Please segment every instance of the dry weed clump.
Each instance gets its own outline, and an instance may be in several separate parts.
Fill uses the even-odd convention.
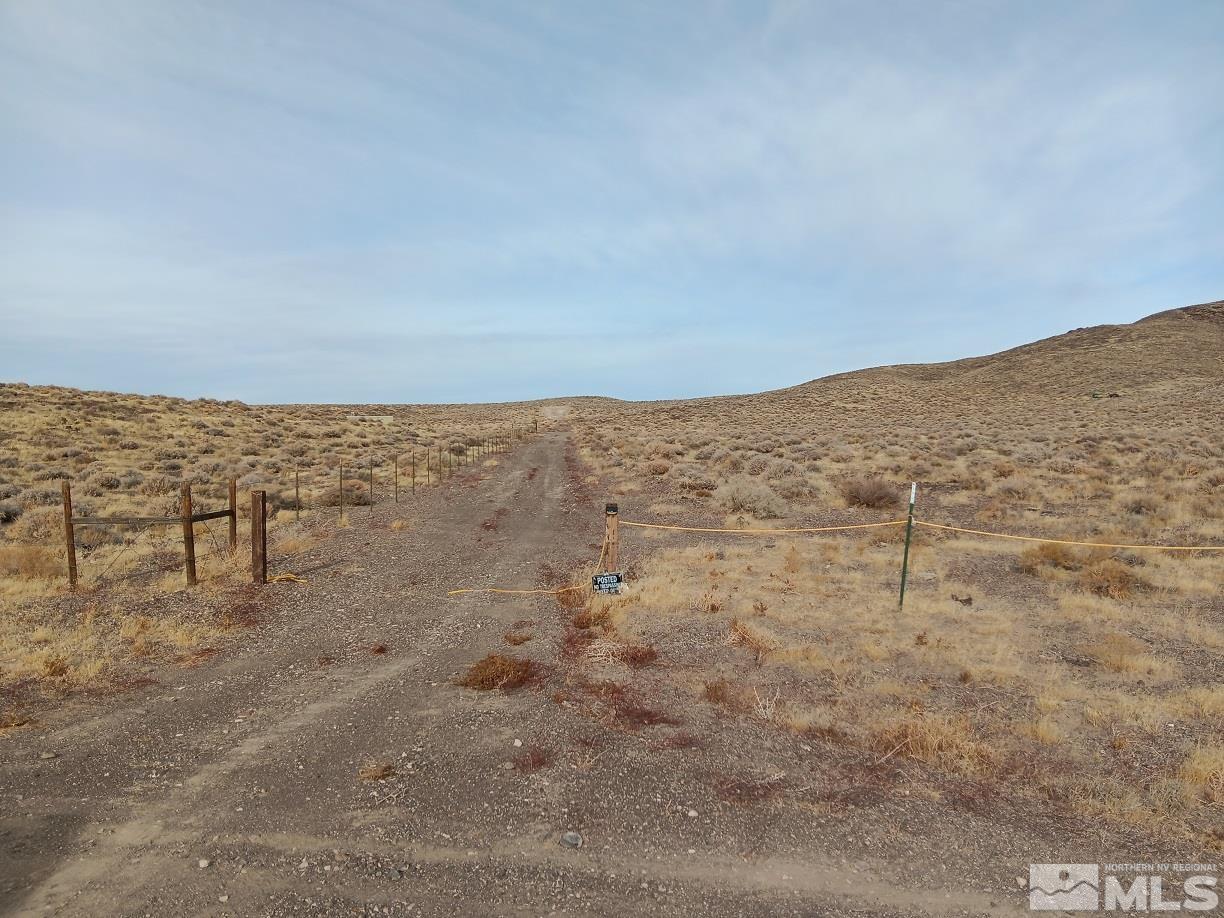
[[[856,477],[846,480],[841,486],[841,493],[848,506],[880,509],[898,505],[900,501],[900,488],[880,478],[868,477]]]
[[[927,763],[943,770],[969,776],[980,776],[992,772],[999,759],[993,748],[979,740],[967,718],[928,714],[900,715],[872,729],[870,748],[887,756],[900,755]]]
[[[1212,805],[1224,804],[1224,744],[1217,744],[1209,746],[1201,746],[1193,750],[1180,768],[1180,777],[1183,783],[1183,795],[1191,801]]]
[[[384,781],[396,776],[397,772],[392,764],[384,762],[372,762],[361,767],[358,772],[358,779],[365,782],[371,782]]]
[[[533,660],[516,658],[500,654],[492,653],[471,666],[466,674],[456,681],[458,685],[478,690],[491,690],[512,691],[543,677],[542,668]]]
[[[530,774],[547,767],[552,764],[555,758],[553,751],[542,747],[533,746],[526,748],[514,757],[513,764],[515,769],[521,773]]]
[[[781,497],[765,483],[741,476],[732,479],[714,491],[714,497],[728,510],[734,513],[746,513],[761,519],[772,519],[782,516],[785,511],[785,504]]]

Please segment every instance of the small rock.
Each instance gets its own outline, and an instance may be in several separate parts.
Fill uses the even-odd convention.
[[[1023,888],[1026,887],[1028,882],[1026,878],[1022,876],[1017,876],[1015,879],[1016,883],[1019,888]]]
[[[221,895],[218,899],[219,902],[224,903],[228,902],[230,896],[226,895]]]
[[[698,815],[697,811],[693,809],[687,810],[687,815],[691,818],[697,817]]]
[[[53,752],[49,751],[45,751],[39,754],[39,758],[42,760],[50,760],[54,759],[58,757],[58,753]]]
[[[583,838],[579,833],[572,831],[567,831],[560,837],[560,842],[563,846],[573,848],[580,848],[583,843]]]
[[[198,867],[201,869],[205,869],[209,867],[212,862],[208,859],[202,858],[198,860]]]
[[[523,744],[521,739],[516,739],[513,741],[513,745],[517,748],[522,747]]]

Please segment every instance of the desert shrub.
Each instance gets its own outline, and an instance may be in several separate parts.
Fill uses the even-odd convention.
[[[61,503],[62,499],[60,489],[44,488],[27,488],[19,495],[18,500],[24,509],[28,511],[36,507],[47,507],[56,505]]]
[[[752,480],[738,475],[714,491],[716,499],[732,512],[746,512],[763,519],[780,517],[785,509],[784,500],[764,482]]]
[[[1122,563],[1114,559],[1105,559],[1089,565],[1082,570],[1079,576],[1080,585],[1090,593],[1118,600],[1125,600],[1138,591],[1148,588],[1149,584]]]
[[[776,482],[773,486],[779,495],[786,500],[791,501],[811,498],[817,493],[816,489],[806,477],[787,477]]]
[[[345,480],[344,485],[344,502],[346,506],[367,506],[370,502],[368,487],[363,482]],[[334,486],[324,491],[317,501],[318,505],[327,507],[338,506],[340,502],[340,491],[338,486]]]
[[[679,486],[682,490],[695,491],[713,491],[717,486],[715,481],[703,475],[696,473],[690,472],[680,479]]]
[[[1138,515],[1153,515],[1160,509],[1160,503],[1156,498],[1150,495],[1138,494],[1127,497],[1123,501],[1123,507],[1127,513]]]
[[[71,479],[72,475],[71,471],[62,467],[51,467],[41,469],[32,475],[33,480],[40,481]]]
[[[668,462],[658,460],[648,463],[648,471],[653,475],[659,476],[664,475],[670,470],[670,466]]]
[[[174,490],[176,486],[176,482],[167,476],[154,474],[143,478],[138,488],[141,494],[157,496],[169,493]]]
[[[107,491],[119,490],[123,487],[123,483],[118,475],[111,472],[101,470],[90,473],[84,482],[86,493],[97,495]]]
[[[745,466],[745,470],[748,474],[756,476],[761,475],[767,471],[769,467],[769,460],[764,456],[758,455],[749,460]]]
[[[894,505],[898,502],[898,491],[895,486],[881,478],[860,476],[844,481],[841,487],[842,496],[849,506],[860,506],[878,509]]]
[[[11,498],[9,499],[0,500],[0,524],[11,523],[18,519],[22,512],[22,508],[19,502]]]
[[[57,508],[40,507],[28,510],[9,525],[8,535],[16,541],[29,543],[46,542],[63,533],[63,512]]]
[[[1042,543],[1021,553],[1016,564],[1018,571],[1029,574],[1038,574],[1043,568],[1050,567],[1069,571],[1079,569],[1082,563],[1076,553],[1067,546],[1051,543]]]
[[[727,451],[722,451],[723,454],[721,458],[716,457],[716,461],[720,467],[726,471],[734,473],[742,471],[745,465],[743,458],[737,454]]]
[[[766,473],[767,478],[773,480],[801,475],[802,471],[801,467],[796,463],[790,460],[784,459],[779,459],[771,463]]]

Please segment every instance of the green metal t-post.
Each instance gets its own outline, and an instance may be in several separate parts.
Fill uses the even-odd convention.
[[[916,497],[916,482],[911,484],[911,493],[909,502],[907,523],[900,586],[899,609],[903,609],[908,573],[908,560],[910,549],[914,518],[914,512]]]

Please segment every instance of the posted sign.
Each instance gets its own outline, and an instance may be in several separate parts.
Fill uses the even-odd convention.
[[[594,592],[608,594],[619,594],[624,581],[624,575],[620,572],[612,572],[608,573],[597,574],[592,577],[592,588]]]

